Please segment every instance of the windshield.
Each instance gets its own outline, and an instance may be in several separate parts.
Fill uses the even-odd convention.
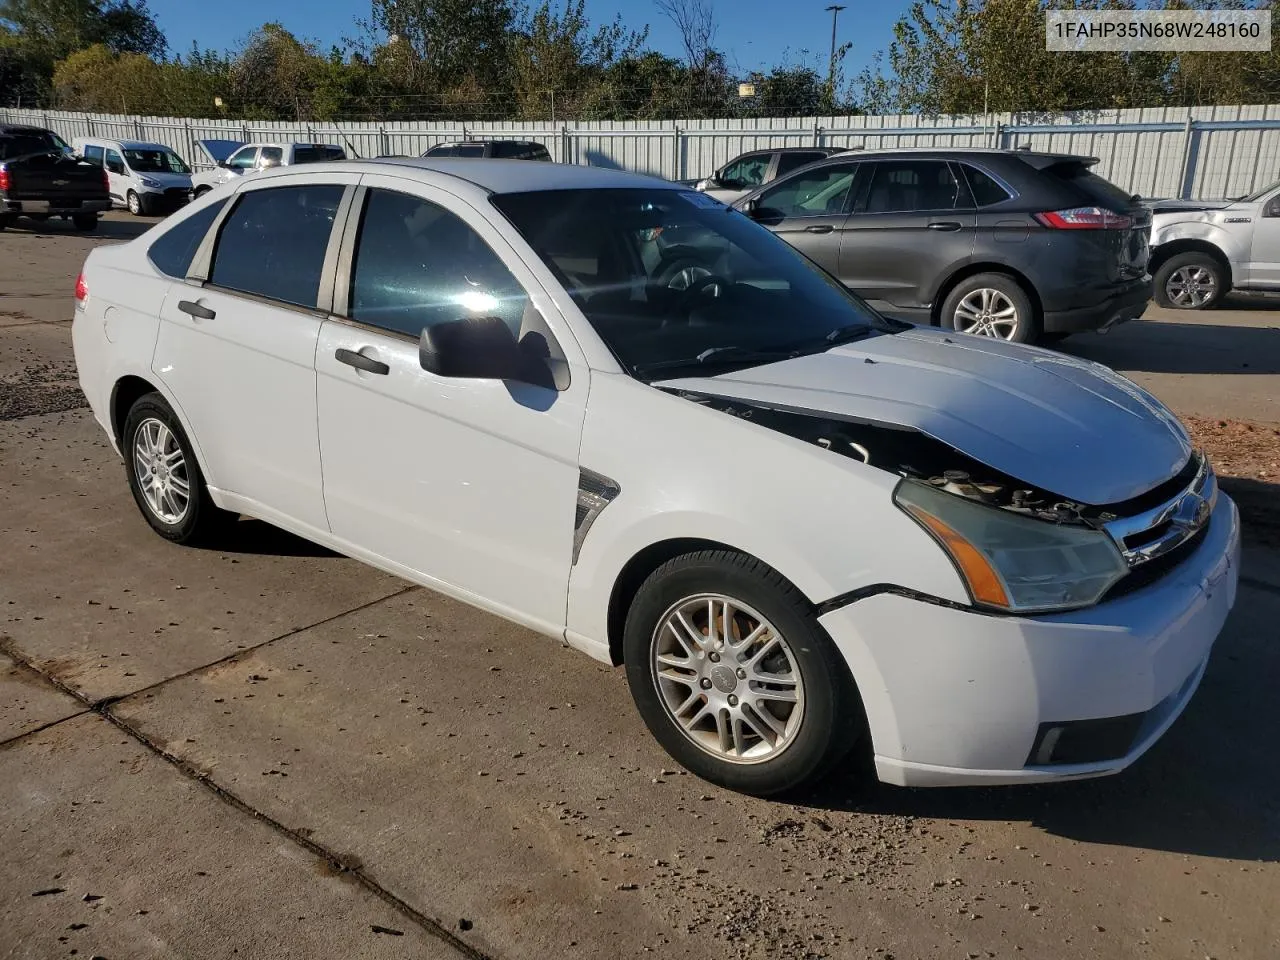
[[[1242,202],[1255,202],[1260,200],[1273,191],[1280,187],[1280,180],[1270,184],[1261,190],[1246,197],[1242,198]]]
[[[906,328],[897,322],[882,318],[835,280],[765,228],[711,198],[690,191],[648,188],[547,191],[493,196],[492,200],[562,283],[622,365],[642,380],[714,372],[825,350],[837,342]]]
[[[146,148],[148,149],[124,149],[124,155],[130,168],[137,173],[160,173],[189,174],[190,170],[183,160],[170,150]]]

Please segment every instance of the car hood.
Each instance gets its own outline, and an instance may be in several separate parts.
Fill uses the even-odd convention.
[[[191,187],[191,175],[168,172],[137,172],[138,177],[147,179],[159,184],[164,188],[181,187]]]
[[[655,386],[719,396],[795,411],[914,429],[1026,483],[1088,505],[1112,504],[1140,495],[1177,474],[1192,453],[1189,437],[1179,421],[1148,392],[1103,366],[1050,351],[918,327],[904,333],[879,335],[820,353],[708,377],[665,380]]]
[[[241,141],[226,139],[201,139],[196,141],[201,150],[209,160],[216,164],[225,160],[234,152],[246,144]]]
[[[1149,201],[1145,204],[1156,214],[1175,212],[1193,212],[1217,210],[1226,208],[1239,201],[1229,199],[1211,200],[1186,200],[1168,199],[1170,200]]]

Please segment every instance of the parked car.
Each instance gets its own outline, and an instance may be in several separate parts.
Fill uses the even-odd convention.
[[[1150,203],[1153,214],[1151,233],[1151,266],[1157,303],[1168,308],[1197,310],[1210,308],[1232,289],[1255,292],[1280,292],[1280,181],[1254,193],[1234,200],[1206,201],[1161,201]]]
[[[106,171],[110,195],[113,203],[127,208],[131,214],[148,216],[171,212],[189,201],[192,188],[190,168],[178,154],[166,145],[137,141],[123,141],[92,138],[76,138],[71,145],[74,153]]]
[[[198,173],[192,177],[193,195],[199,197],[219,184],[247,174],[284,166],[344,160],[346,155],[342,147],[328,144],[310,143],[253,143],[242,145],[216,164],[215,169]],[[202,141],[202,144],[215,143],[225,144],[227,141]],[[213,150],[221,151],[216,145]]]
[[[450,157],[469,158],[515,159],[551,162],[552,158],[546,147],[540,143],[532,141],[498,140],[475,140],[436,144],[420,155],[425,158],[445,158]]]
[[[708,177],[695,183],[695,188],[725,203],[731,203],[755,189],[812,162],[823,159],[837,152],[834,148],[816,147],[789,147],[750,151],[735,158]]]
[[[1194,692],[1236,593],[1239,515],[1175,416],[1140,387],[1093,362],[887,320],[767,230],[704,195],[650,177],[581,166],[411,160],[323,164],[254,176],[199,200],[135,241],[93,249],[79,279],[72,334],[81,385],[97,420],[123,458],[135,503],[156,534],[180,544],[227,535],[225,522],[244,512],[572,645],[607,663],[622,664],[642,718],[662,745],[693,772],[737,790],[773,794],[830,770],[861,742],[884,781],[912,785],[1023,783],[1116,773],[1134,761],[1172,724]],[[715,272],[682,284],[668,265],[667,235],[720,245]],[[528,646],[528,672],[541,670],[540,653]]]
[[[1025,343],[1086,330],[1103,330],[1143,313],[1152,288],[1147,275],[1150,210],[1092,171],[1096,158],[1017,150],[935,149],[862,152],[833,156],[753,192],[735,204],[809,256],[878,309],[894,317]]]
[[[0,124],[0,231],[20,216],[42,222],[54,217],[71,221],[77,230],[88,231],[95,229],[101,212],[111,208],[104,171],[74,157],[70,147],[52,131],[32,126]]]

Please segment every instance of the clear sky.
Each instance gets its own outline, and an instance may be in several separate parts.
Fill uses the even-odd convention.
[[[171,53],[186,51],[194,41],[215,51],[232,48],[261,23],[275,19],[300,37],[317,41],[323,48],[356,34],[355,18],[367,16],[371,5],[365,0],[218,0],[212,3],[198,3],[193,0],[150,0],[149,6],[168,39]],[[728,54],[731,65],[743,73],[786,60],[806,59],[823,69],[830,49],[831,15],[823,10],[832,0],[715,0],[719,28],[716,45]],[[885,50],[892,38],[892,25],[907,6],[907,0],[843,0],[847,8],[839,14],[837,40],[854,44],[846,59],[846,73],[855,75],[876,51]],[[588,0],[587,12],[594,22],[608,21],[618,12],[633,30],[649,24],[651,47],[673,55],[680,54],[678,33],[658,13],[651,0]]]

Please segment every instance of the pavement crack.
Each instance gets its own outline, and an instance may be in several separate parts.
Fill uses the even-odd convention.
[[[92,711],[87,708],[64,717],[49,721],[10,737],[0,740],[0,751],[7,749],[31,737],[67,721],[81,717]]]
[[[1273,583],[1268,581],[1248,576],[1240,576],[1238,579],[1239,584],[1254,589],[1278,595],[1280,595],[1280,584]]]

